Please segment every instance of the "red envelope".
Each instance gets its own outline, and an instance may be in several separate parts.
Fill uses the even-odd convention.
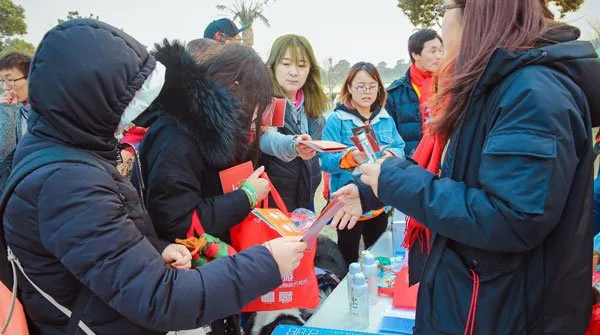
[[[255,171],[251,162],[250,161],[227,169],[219,172],[219,175],[224,194],[232,192],[238,189],[243,182]]]
[[[416,309],[419,284],[414,285],[410,287],[408,285],[409,281],[408,274],[408,267],[406,264],[397,275],[394,286],[393,302],[393,306],[399,308],[412,309]]]

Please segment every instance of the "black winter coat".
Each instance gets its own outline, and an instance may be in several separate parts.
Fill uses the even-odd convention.
[[[159,240],[133,186],[119,175],[115,168],[118,144],[114,134],[122,114],[155,66],[155,59],[148,54],[144,46],[120,30],[95,20],[69,20],[48,32],[37,49],[29,76],[30,101],[33,109],[29,118],[29,131],[20,143],[15,154],[15,165],[31,153],[46,147],[67,146],[86,151],[98,157],[106,167],[106,171],[89,165],[74,163],[58,163],[41,168],[22,181],[8,201],[4,221],[7,242],[33,281],[63,305],[71,309],[79,293],[88,288],[92,294],[83,311],[82,320],[97,334],[161,334],[170,330],[195,328],[236,312],[247,303],[281,284],[277,265],[265,247],[256,247],[230,258],[221,259],[195,270],[173,270],[166,267],[160,253],[167,244]],[[23,306],[38,328],[31,332],[51,335],[64,334],[67,318],[40,295],[23,277],[19,277]],[[253,277],[241,277],[238,273],[254,273]]]
[[[589,323],[592,304],[590,290],[592,247],[592,185],[593,167],[591,126],[598,125],[600,106],[597,81],[600,76],[600,64],[591,43],[574,41],[577,34],[561,37],[566,42],[521,52],[498,49],[493,53],[469,100],[465,120],[451,137],[440,177],[406,161],[391,158],[383,163],[379,180],[379,200],[413,217],[432,231],[432,246],[420,280],[415,334],[464,334],[470,311],[474,314],[474,334],[583,334]],[[362,188],[365,208],[380,205],[372,202],[367,188]]]
[[[228,91],[219,88],[185,50],[183,45],[166,45],[156,48],[155,57],[168,68],[165,85],[161,93],[150,108],[155,116],[146,121],[145,127],[150,127],[139,147],[145,201],[159,237],[169,241],[185,237],[190,226],[192,213],[197,210],[203,228],[210,234],[229,242],[229,228],[241,222],[251,211],[249,200],[244,191],[238,190],[224,195],[219,177],[219,171],[242,162],[247,153],[249,128],[238,119],[242,115]],[[133,172],[132,181],[137,184],[137,171]]]

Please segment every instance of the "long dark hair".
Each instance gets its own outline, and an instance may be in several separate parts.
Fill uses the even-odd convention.
[[[240,116],[240,120],[250,129],[252,123],[254,122],[256,134],[251,150],[252,155],[251,159],[257,162],[259,153],[261,129],[261,121],[263,112],[271,101],[273,94],[273,87],[268,69],[260,57],[252,48],[239,44],[225,44],[217,54],[204,62],[201,66],[205,67],[208,73],[216,83],[227,88],[237,100],[241,109],[243,112]],[[259,111],[255,120],[253,120],[255,108]]]
[[[457,53],[449,55],[437,74],[437,93],[430,103],[434,117],[431,126],[432,131],[449,136],[463,119],[466,112],[465,108],[477,80],[483,71],[494,50],[499,47],[505,48],[511,51],[520,51],[533,48],[544,39],[550,31],[560,25],[553,20],[544,0],[455,0],[456,4],[464,6],[462,22],[462,38]]]

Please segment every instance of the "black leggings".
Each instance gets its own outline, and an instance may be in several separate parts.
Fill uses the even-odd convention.
[[[347,266],[358,260],[360,240],[361,236],[364,238],[365,249],[370,248],[386,230],[388,225],[388,213],[383,213],[376,217],[365,221],[359,221],[352,230],[348,230],[346,229],[337,231],[338,243],[339,248],[345,260]]]

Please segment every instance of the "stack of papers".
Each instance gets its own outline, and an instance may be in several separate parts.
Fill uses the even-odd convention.
[[[344,205],[335,198],[321,213],[312,225],[303,233],[299,229],[293,221],[279,209],[266,209],[256,208],[251,212],[268,225],[272,229],[278,232],[282,236],[302,236],[302,241],[305,241],[310,247],[318,236],[319,233],[323,228],[335,215]]]
[[[297,227],[294,222],[279,209],[265,209],[257,208],[252,211],[252,213],[264,222],[272,229],[278,232],[282,236],[301,236],[302,234]]]

